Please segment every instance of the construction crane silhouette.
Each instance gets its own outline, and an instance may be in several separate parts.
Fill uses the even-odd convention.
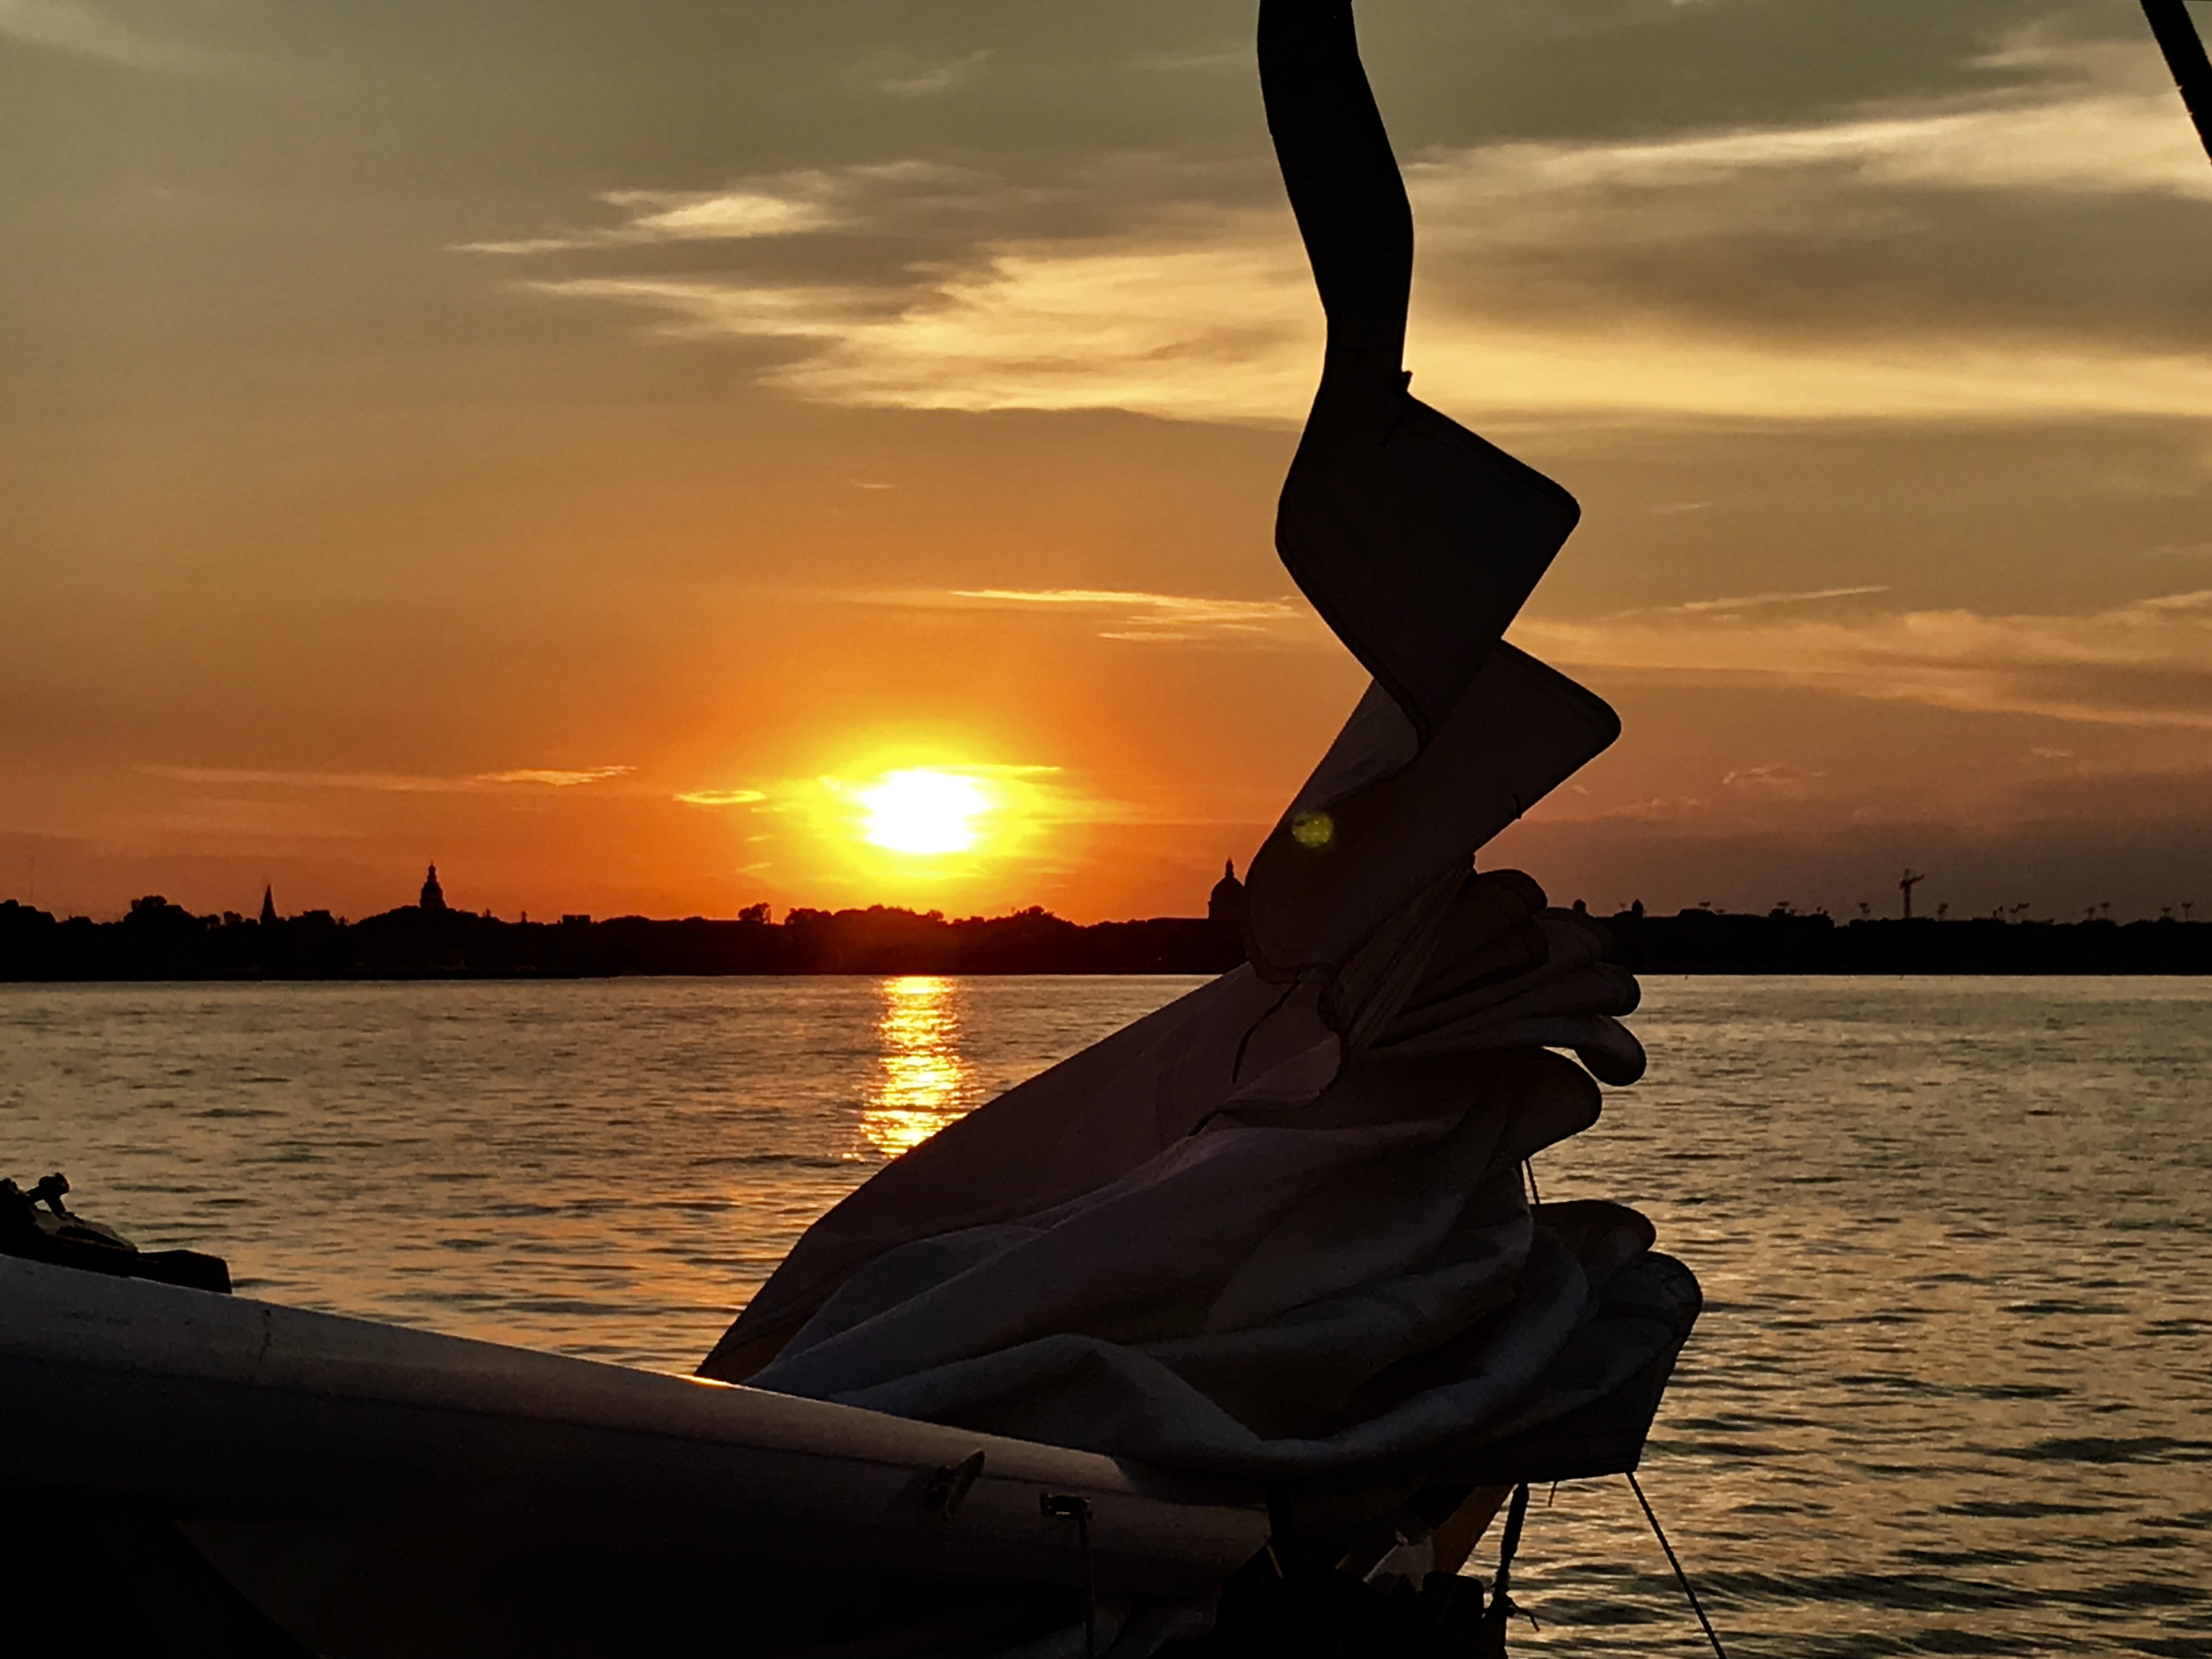
[[[1914,872],[1908,866],[1905,871],[1899,884],[1903,900],[1903,915],[1905,920],[1913,919],[1912,899],[1914,887],[1926,878],[1925,872]]]

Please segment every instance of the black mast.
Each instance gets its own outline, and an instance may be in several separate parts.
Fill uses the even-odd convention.
[[[2142,0],[2143,9],[2209,155],[2212,155],[2212,64],[2185,0]]]

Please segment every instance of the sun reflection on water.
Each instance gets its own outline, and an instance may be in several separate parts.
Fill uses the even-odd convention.
[[[975,1071],[961,1053],[961,985],[951,978],[916,975],[884,980],[878,986],[881,1005],[876,1027],[880,1049],[877,1074],[868,1086],[860,1127],[867,1144],[883,1155],[895,1157],[920,1144],[975,1105]]]

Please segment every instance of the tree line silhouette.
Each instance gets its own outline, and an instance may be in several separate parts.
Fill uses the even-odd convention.
[[[1236,925],[1190,917],[1077,925],[1036,908],[1001,916],[958,919],[880,906],[831,912],[800,908],[774,922],[765,904],[749,907],[735,919],[568,916],[554,922],[511,921],[458,909],[409,906],[350,922],[319,909],[289,918],[195,915],[157,895],[138,899],[118,921],[62,919],[10,900],[0,902],[0,979],[52,981],[526,977],[830,974],[1218,973],[1244,959]]]
[[[2212,974],[2212,926],[2173,919],[2170,912],[2154,921],[2115,922],[2106,911],[2073,922],[2023,919],[2021,906],[1982,917],[1952,920],[1940,905],[1936,916],[1885,918],[1865,915],[1842,923],[1825,913],[1802,914],[1784,905],[1762,915],[1730,914],[1701,907],[1668,916],[1646,915],[1639,904],[1609,919],[1621,963],[1644,974],[2103,975]]]
[[[776,922],[765,904],[750,906],[732,919],[567,916],[555,922],[510,921],[463,910],[408,906],[351,922],[319,909],[292,916],[199,915],[152,895],[112,923],[57,916],[12,900],[0,901],[0,981],[494,978],[840,974],[1214,974],[1245,959],[1239,928],[1231,918],[1170,917],[1079,925],[1035,907],[1004,916],[958,918],[882,906],[834,911],[798,908]],[[2028,921],[2004,914],[1968,920],[1860,918],[1844,922],[1781,907],[1761,915],[1700,908],[1659,916],[1636,904],[1607,918],[1622,965],[1646,974],[2212,974],[2212,926],[2167,915],[2148,922]]]

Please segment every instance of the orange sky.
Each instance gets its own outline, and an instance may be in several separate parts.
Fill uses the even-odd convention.
[[[1319,319],[1265,143],[1242,5],[1142,1],[1083,13],[983,0],[675,9],[493,0],[465,9],[26,0],[0,11],[0,894],[103,916],[151,890],[198,909],[323,907],[357,915],[407,901],[429,860],[469,908],[671,915],[887,901],[965,914],[1042,903],[1077,919],[1195,911],[1224,856],[1243,860],[1360,689],[1272,556],[1272,506],[1318,362]],[[1900,866],[1930,870],[1922,903],[2142,913],[2203,897],[2212,814],[2212,179],[2130,0],[1936,8],[1897,0],[1572,0],[1536,7],[1368,0],[1362,30],[1418,211],[1415,389],[1574,489],[1586,516],[1514,637],[1614,701],[1627,735],[1496,849],[1592,904],[1891,907]],[[965,770],[1000,801],[970,854],[899,858],[860,841],[855,793],[887,769]]]

